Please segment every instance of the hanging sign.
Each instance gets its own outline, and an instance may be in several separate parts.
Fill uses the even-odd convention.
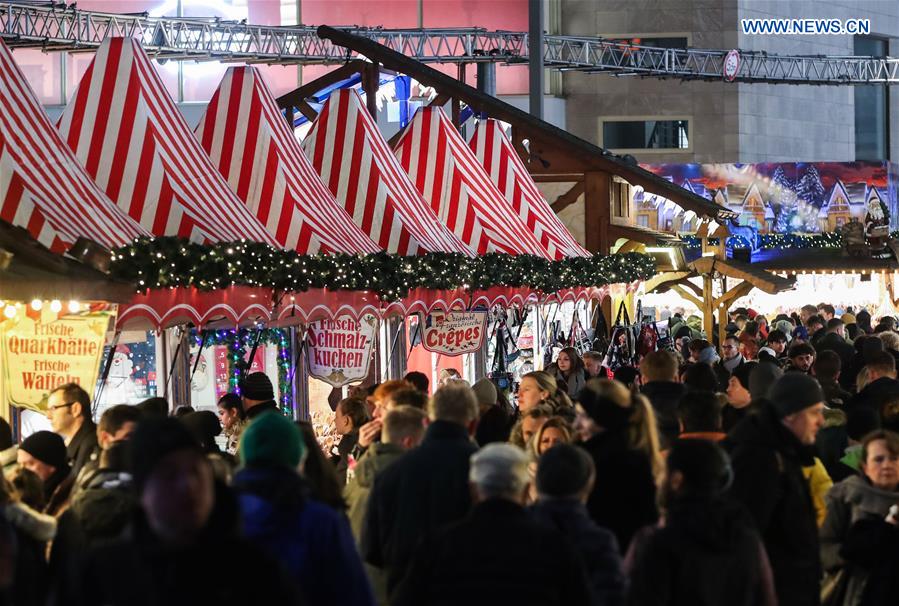
[[[453,311],[449,312],[435,311],[428,315],[425,320],[422,336],[422,343],[425,349],[432,352],[450,356],[456,356],[477,351],[482,347],[486,331],[487,311]]]
[[[349,316],[341,316],[333,320],[323,320],[310,323],[306,332],[307,354],[310,375],[337,388],[362,380],[368,375],[370,360],[378,328],[377,318],[369,314],[357,320]]]
[[[49,392],[66,383],[76,382],[92,394],[97,383],[106,334],[114,313],[105,311],[60,316],[45,305],[41,312],[20,314],[2,323],[2,377],[6,387],[5,392],[11,404],[38,411],[45,411]]]
[[[741,58],[738,50],[735,49],[728,52],[724,57],[723,70],[723,76],[725,81],[729,82],[733,82],[736,78],[739,72]]]

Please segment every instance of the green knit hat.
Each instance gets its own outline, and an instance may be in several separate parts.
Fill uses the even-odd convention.
[[[269,467],[277,467],[294,469],[298,466],[304,453],[304,444],[300,429],[291,421],[279,413],[272,411],[263,414],[249,424],[242,434],[239,447],[241,461],[244,466]]]

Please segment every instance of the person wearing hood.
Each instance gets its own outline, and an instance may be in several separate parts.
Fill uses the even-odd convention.
[[[823,425],[824,395],[817,381],[808,375],[797,373],[785,373],[772,386],[756,414],[749,415],[732,430],[723,444],[731,456],[735,479],[729,493],[748,509],[763,540],[773,569],[779,603],[794,606],[816,606],[819,601],[820,560],[816,519],[808,483],[803,474],[803,467],[814,465],[813,449],[816,434]]]
[[[243,432],[240,449],[242,468],[235,476],[233,486],[238,495],[239,508],[245,537],[282,565],[311,604],[326,606],[347,604],[374,605],[374,599],[346,518],[324,504],[310,499],[307,486],[298,470],[304,455],[304,444],[299,428],[280,413],[267,412],[256,417]]]
[[[868,553],[859,558],[849,550],[843,549],[847,542],[853,542],[853,534],[859,530],[854,526],[861,520],[883,522],[891,507],[899,502],[899,435],[889,431],[880,430],[867,435],[861,443],[862,460],[861,465],[862,474],[852,476],[836,484],[826,497],[827,515],[820,534],[822,563],[826,572],[834,574],[841,569],[848,578],[842,581],[844,596],[840,604],[848,606],[862,603],[868,582],[872,574],[876,575],[883,560],[878,561]],[[888,525],[884,530],[890,532]]]
[[[353,475],[346,487],[344,493],[348,506],[348,514],[353,535],[358,543],[360,539],[370,491],[376,479],[381,472],[407,452],[420,444],[424,436],[426,416],[424,411],[408,406],[400,406],[391,410],[385,415],[382,430],[381,441],[373,444],[356,464]],[[365,565],[379,604],[387,604],[386,580],[379,569]]]
[[[596,471],[596,481],[587,503],[587,508],[591,518],[600,526],[611,530],[616,536],[620,550],[626,550],[634,534],[640,527],[657,522],[655,470],[654,460],[632,438],[646,425],[650,433],[655,431],[651,405],[640,394],[634,394],[617,382],[594,378],[578,396],[575,430],[583,441],[582,446],[592,458]]]
[[[647,354],[640,363],[640,372],[643,384],[640,392],[652,403],[658,423],[659,433],[662,449],[667,449],[679,434],[679,427],[677,411],[678,404],[685,391],[683,384],[678,382],[678,362],[674,355],[667,351],[660,350]]]
[[[707,440],[688,439],[676,441],[668,455],[666,476],[661,489],[661,504],[665,511],[664,522],[657,527],[644,528],[634,539],[625,562],[630,578],[629,606],[717,606],[722,604],[748,606],[773,606],[777,604],[770,565],[759,535],[744,509],[723,496],[734,476],[727,455],[719,446]]]
[[[156,606],[186,604],[215,604],[219,606],[243,606],[247,604],[273,604],[296,605],[301,603],[297,588],[278,565],[251,542],[240,537],[236,501],[228,488],[215,482],[210,464],[199,445],[180,421],[174,418],[149,418],[141,421],[131,439],[131,457],[135,498],[139,504],[128,533],[119,540],[100,544],[87,552],[79,568],[60,589],[51,604],[78,606],[103,604],[107,606]],[[280,442],[277,447],[284,452],[292,449]]]

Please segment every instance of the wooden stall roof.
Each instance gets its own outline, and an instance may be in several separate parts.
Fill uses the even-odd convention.
[[[433,87],[449,97],[463,101],[475,111],[511,124],[517,144],[524,138],[529,140],[527,154],[531,159],[529,167],[533,174],[541,173],[559,175],[597,170],[620,176],[634,186],[640,186],[646,191],[671,200],[684,209],[709,218],[727,218],[736,215],[733,211],[695,194],[638,166],[635,162],[607,151],[483,92],[437,70],[368,39],[327,26],[320,26],[317,30],[319,37],[359,53],[391,70],[408,75],[425,85]],[[289,93],[278,99],[280,105],[291,102],[293,96]],[[516,145],[520,153],[524,152],[523,146]],[[304,100],[298,97],[297,104]]]
[[[684,247],[683,241],[675,234],[659,231],[644,227],[623,223],[613,221],[609,226],[609,233],[612,240],[613,241],[619,238],[624,238],[640,242],[649,246],[658,246]]]
[[[808,272],[812,271],[825,273],[832,272],[840,273],[844,272],[851,273],[891,271],[899,270],[899,263],[893,256],[883,259],[847,256],[842,253],[841,249],[797,249],[788,251],[761,250],[753,255],[753,265],[770,271],[783,272]]]
[[[30,301],[34,299],[51,300],[102,300],[112,302],[123,302],[130,299],[134,291],[133,285],[111,280],[107,275],[76,260],[53,253],[33,239],[26,230],[0,220],[0,300]],[[10,263],[3,269],[3,259]]]
[[[703,256],[687,265],[699,274],[709,274],[714,271],[730,278],[741,279],[767,293],[773,294],[792,289],[795,285],[795,277],[782,277],[767,270],[760,266],[731,259],[721,259],[711,256]]]

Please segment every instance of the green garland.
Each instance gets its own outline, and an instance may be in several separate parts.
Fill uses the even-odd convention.
[[[228,346],[229,392],[239,393],[239,378],[248,368],[251,362],[246,359],[258,337],[260,345],[278,345],[278,390],[280,407],[285,414],[292,415],[293,404],[292,391],[290,383],[291,348],[289,342],[289,332],[285,329],[263,329],[241,328],[237,330],[231,329],[223,329],[208,331],[191,330],[191,337],[198,346],[205,341],[205,346]]]
[[[201,290],[212,290],[236,285],[257,286],[299,292],[319,288],[374,291],[386,301],[401,300],[411,289],[420,288],[447,290],[462,288],[480,291],[495,286],[528,287],[546,293],[574,287],[592,287],[650,279],[656,274],[655,260],[649,255],[633,253],[551,261],[531,255],[515,256],[493,253],[471,258],[457,253],[432,253],[411,257],[384,253],[366,254],[303,255],[262,244],[245,241],[202,245],[171,237],[139,239],[114,251],[111,270],[114,277],[134,284],[138,291],[154,288],[195,287]]]

